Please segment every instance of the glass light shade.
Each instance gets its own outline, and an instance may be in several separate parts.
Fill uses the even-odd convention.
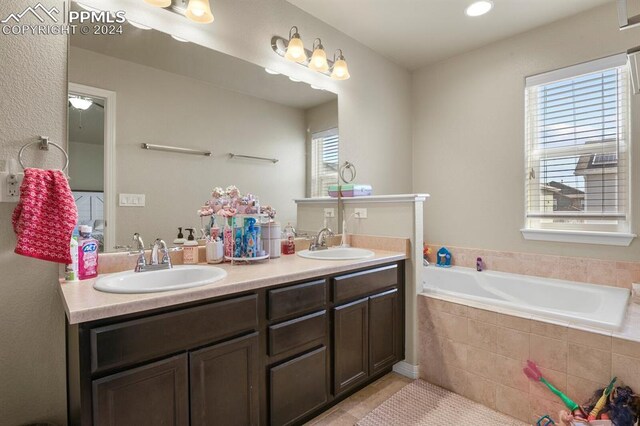
[[[83,111],[84,111],[91,107],[93,103],[94,102],[90,99],[86,99],[77,97],[70,97],[69,100],[73,108]]]
[[[328,71],[329,67],[327,60],[326,52],[321,48],[316,48],[313,53],[310,61],[308,67],[314,71],[323,72]]]
[[[306,53],[304,47],[302,40],[298,37],[295,36],[290,39],[285,55],[285,58],[292,61],[300,63],[304,63],[307,59]]]
[[[332,72],[331,77],[336,80],[346,80],[350,78],[350,74],[349,73],[347,64],[344,59],[339,59],[335,61]]]
[[[212,13],[210,5],[209,0],[189,0],[189,4],[185,13],[185,16],[193,22],[206,24],[210,23],[214,21],[214,17]]]
[[[170,6],[171,4],[171,0],[143,0],[147,3],[153,6],[165,8]]]

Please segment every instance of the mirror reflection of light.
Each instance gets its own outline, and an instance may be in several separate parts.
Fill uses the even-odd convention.
[[[88,109],[93,105],[93,101],[90,99],[83,98],[77,97],[71,97],[70,96],[69,101],[74,108],[79,110],[84,111]]]
[[[279,75],[280,73],[276,71],[272,70],[268,68],[265,68],[265,70],[268,74],[275,75]]]
[[[180,42],[187,43],[190,41],[188,40],[183,38],[172,34],[171,37],[175,40]]]
[[[302,81],[293,77],[289,77],[289,80],[293,81],[291,82],[295,82],[297,83]]]

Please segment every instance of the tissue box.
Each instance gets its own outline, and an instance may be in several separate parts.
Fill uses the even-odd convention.
[[[339,187],[341,192],[341,197],[349,197],[368,196],[372,195],[372,185],[346,184],[343,185],[329,185],[328,191],[331,197],[338,197],[338,193]]]

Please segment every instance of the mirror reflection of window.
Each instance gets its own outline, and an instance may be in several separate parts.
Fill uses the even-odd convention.
[[[329,186],[338,182],[338,165],[339,137],[338,128],[333,128],[325,131],[312,134],[311,147],[311,197],[324,197],[329,195]]]
[[[88,225],[92,227],[94,236],[100,243],[100,251],[104,251],[104,116],[104,105],[101,99],[78,95],[70,94],[68,107],[69,157],[69,164],[70,186],[73,192],[79,216],[78,225]]]

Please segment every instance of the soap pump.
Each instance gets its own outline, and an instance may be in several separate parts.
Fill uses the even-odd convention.
[[[183,246],[183,260],[185,264],[198,264],[198,254],[199,252],[198,247],[198,243],[195,239],[193,234],[195,230],[194,228],[186,228],[184,230],[189,232],[189,236]]]
[[[179,233],[178,231],[177,238],[172,242],[175,244],[181,245],[185,243],[186,241],[182,232],[183,227],[178,227]]]

